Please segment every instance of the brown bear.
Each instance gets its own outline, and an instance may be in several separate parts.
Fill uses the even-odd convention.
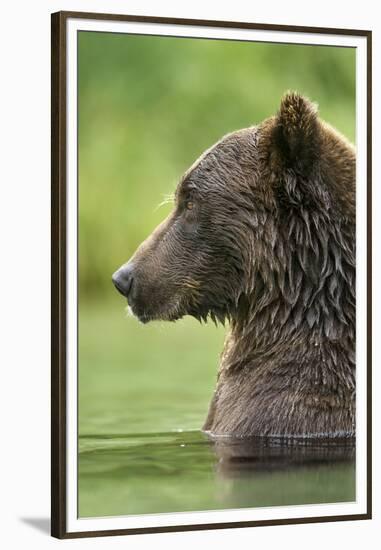
[[[156,319],[173,321],[190,314],[200,320],[229,321],[230,326],[221,359],[216,388],[203,430],[215,435],[295,437],[353,437],[355,433],[355,149],[343,136],[318,117],[316,106],[296,92],[283,96],[278,114],[255,126],[228,134],[203,154],[182,177],[176,190],[174,210],[138,249],[131,260],[113,275],[114,285],[127,299],[132,312],[144,323]]]

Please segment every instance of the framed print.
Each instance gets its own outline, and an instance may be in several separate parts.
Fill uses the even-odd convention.
[[[371,286],[371,31],[66,12],[52,14],[52,536],[66,538],[364,519],[371,518]]]

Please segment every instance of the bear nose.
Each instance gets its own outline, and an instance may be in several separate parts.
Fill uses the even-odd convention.
[[[121,294],[127,298],[132,286],[133,280],[133,265],[129,263],[120,268],[114,273],[112,277],[112,281],[116,288]]]

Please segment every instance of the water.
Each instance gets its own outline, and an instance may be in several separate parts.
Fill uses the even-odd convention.
[[[199,431],[174,431],[165,433],[90,435],[82,435],[79,440],[79,517],[110,516],[156,513],[321,503],[350,502],[355,500],[355,446],[345,441],[301,441],[287,442],[279,440],[226,438],[212,439]]]

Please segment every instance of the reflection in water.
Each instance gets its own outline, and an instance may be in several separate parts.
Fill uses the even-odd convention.
[[[222,438],[211,438],[218,462],[216,470],[224,476],[246,476],[255,471],[269,472],[289,470],[300,468],[315,468],[322,465],[337,465],[341,463],[354,462],[355,456],[355,445],[353,440],[346,439],[338,440],[321,439],[317,440],[297,439],[260,438],[256,437],[244,438],[226,437]]]
[[[289,440],[254,438],[211,438],[197,431],[154,434],[113,435],[107,436],[81,436],[79,442],[79,508],[81,517],[154,513],[232,508],[355,501],[355,447],[353,442],[346,440],[328,441]]]

